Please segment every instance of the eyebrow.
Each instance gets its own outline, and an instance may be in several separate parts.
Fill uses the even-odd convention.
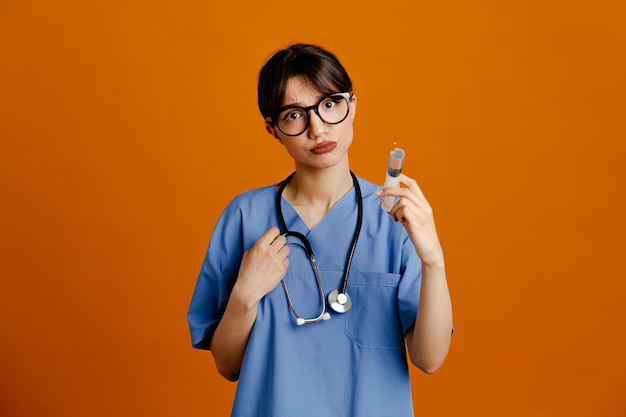
[[[304,108],[309,107],[297,102],[295,103],[289,103],[280,107],[279,112],[286,109],[299,107],[297,108]],[[317,104],[323,98],[328,96],[328,94],[324,94],[322,93],[316,97],[315,101],[313,105]]]

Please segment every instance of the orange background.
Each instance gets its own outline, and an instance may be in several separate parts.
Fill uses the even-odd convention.
[[[417,178],[433,206],[446,256],[457,331],[447,363],[432,377],[412,371],[417,416],[626,416],[625,257],[626,17],[624,1],[401,1],[367,6],[361,1],[310,2],[238,1],[112,1],[108,2],[5,0],[0,4],[0,257],[0,414],[4,416],[228,416],[235,386],[218,377],[210,354],[190,348],[185,314],[212,228],[225,204],[238,192],[279,181],[293,169],[285,151],[265,131],[256,106],[256,76],[268,55],[294,41],[319,43],[336,53],[350,71],[359,101],[351,161],[356,174],[381,184],[389,147],[395,136],[407,152],[405,173]]]

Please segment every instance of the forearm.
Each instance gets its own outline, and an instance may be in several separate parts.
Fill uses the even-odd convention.
[[[224,314],[215,332],[211,341],[211,350],[219,373],[227,379],[234,382],[238,379],[247,345],[250,334],[256,318],[257,310],[257,302],[246,302],[235,287],[232,293]]]
[[[424,265],[422,273],[422,282],[419,306],[414,327],[407,335],[407,342],[409,354],[412,363],[426,373],[435,372],[443,363],[449,350],[452,328],[452,307],[446,277],[445,267],[443,261],[435,266]]]

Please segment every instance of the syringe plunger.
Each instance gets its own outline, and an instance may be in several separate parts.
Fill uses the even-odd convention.
[[[404,161],[405,153],[402,148],[396,148],[390,152],[390,155],[388,167],[388,174],[393,177],[397,177],[400,175]]]

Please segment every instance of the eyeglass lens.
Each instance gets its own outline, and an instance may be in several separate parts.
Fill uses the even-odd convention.
[[[309,124],[309,111],[313,109],[323,122],[330,124],[337,124],[345,120],[349,112],[348,93],[334,94],[323,99],[316,106],[312,106],[308,108],[295,107],[287,108],[280,113],[277,118],[277,124],[280,130],[286,135],[295,136],[302,134],[307,128]]]

